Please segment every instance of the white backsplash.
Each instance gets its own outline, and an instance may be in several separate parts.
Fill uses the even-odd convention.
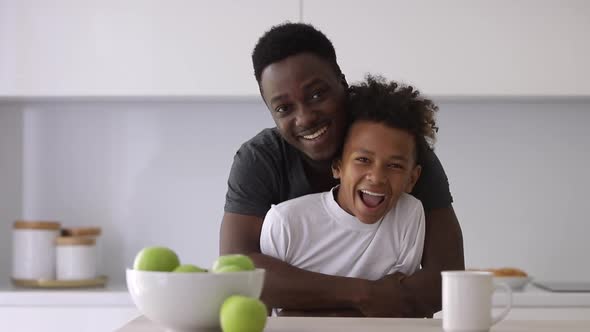
[[[123,282],[124,268],[131,265],[135,253],[146,245],[167,245],[177,251],[183,261],[207,266],[217,257],[219,226],[223,210],[227,178],[234,154],[241,143],[274,122],[260,101],[227,102],[97,101],[68,102],[52,101],[28,103],[15,112],[13,106],[0,104],[0,216],[3,228],[0,234],[0,273],[6,279],[10,272],[10,227],[15,218],[56,219],[67,225],[98,225],[102,227],[103,270],[116,283]],[[589,223],[585,207],[590,178],[586,172],[590,167],[589,145],[590,101],[517,101],[505,102],[489,100],[440,103],[440,134],[436,150],[449,176],[456,211],[463,229],[467,266],[472,267],[517,266],[542,279],[590,280],[590,267],[586,255],[590,250],[590,243],[586,238]]]

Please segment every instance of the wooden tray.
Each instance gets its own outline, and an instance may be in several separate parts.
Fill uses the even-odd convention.
[[[64,289],[62,288],[78,288],[101,287],[105,287],[106,283],[108,279],[106,276],[99,276],[93,279],[75,280],[46,280],[48,279],[35,280],[19,279],[11,278],[13,284],[18,287],[37,288]]]

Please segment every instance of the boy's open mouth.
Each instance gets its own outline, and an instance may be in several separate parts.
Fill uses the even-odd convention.
[[[368,207],[374,209],[372,208],[377,208],[379,205],[385,201],[385,194],[377,193],[366,190],[358,190],[358,193],[362,202]]]

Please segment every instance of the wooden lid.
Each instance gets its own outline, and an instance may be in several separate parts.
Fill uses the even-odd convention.
[[[61,226],[60,222],[54,221],[42,221],[22,220],[18,220],[14,222],[13,227],[15,229],[25,229],[48,230],[59,230]]]
[[[88,246],[95,245],[96,242],[94,238],[90,237],[80,236],[82,237],[76,236],[61,236],[56,238],[56,245],[60,246],[61,245],[84,245]]]
[[[101,228],[99,227],[65,227],[67,228],[62,228],[61,235],[64,236],[83,236],[96,237],[100,235],[101,233]]]

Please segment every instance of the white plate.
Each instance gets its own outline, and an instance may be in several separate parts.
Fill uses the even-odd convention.
[[[531,277],[511,277],[505,276],[507,277],[494,277],[494,282],[501,282],[507,284],[512,290],[517,291],[523,290],[524,288],[532,279]]]

